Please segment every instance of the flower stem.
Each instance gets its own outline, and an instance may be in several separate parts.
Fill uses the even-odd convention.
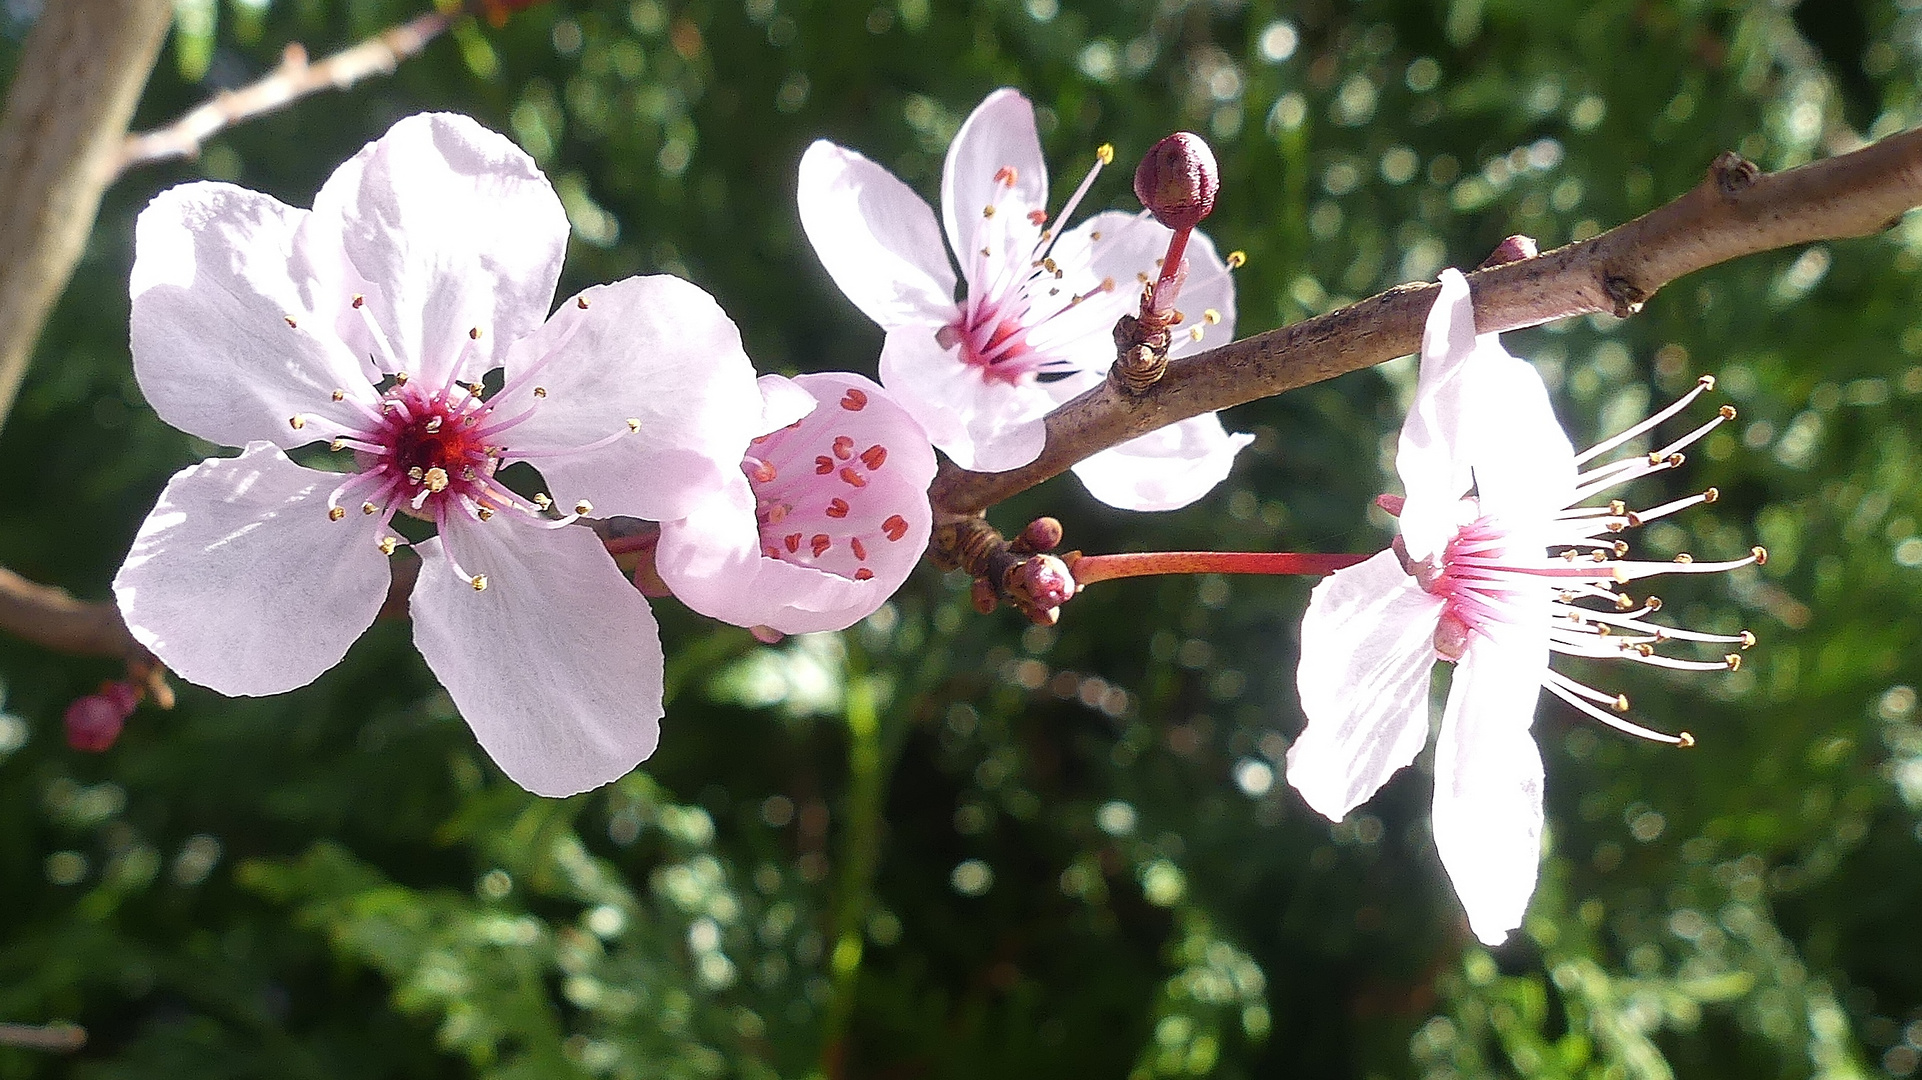
[[[1323,575],[1365,561],[1369,555],[1304,553],[1218,552],[1154,552],[1083,556],[1070,564],[1077,585],[1085,586],[1099,581],[1152,575],[1209,573],[1289,575]]]

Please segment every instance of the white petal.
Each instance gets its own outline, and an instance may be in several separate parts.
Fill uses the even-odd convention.
[[[371,624],[387,593],[390,576],[386,559],[376,547],[375,519],[353,511],[340,521],[329,520],[327,498],[348,477],[298,467],[267,442],[254,442],[236,459],[208,459],[173,476],[141,528],[113,584],[118,606],[135,637],[184,679],[230,695],[274,695],[307,684],[339,661],[351,643]]]
[[[1202,497],[1227,476],[1240,449],[1253,442],[1252,434],[1227,434],[1216,413],[1207,413],[1157,430],[1091,456],[1072,467],[1094,498],[1116,508],[1141,511],[1176,510]]]
[[[644,598],[623,576],[593,533],[578,526],[546,531],[501,518],[485,523],[454,517],[444,536],[416,545],[424,562],[412,600],[415,643],[491,758],[516,783],[537,794],[559,798],[597,787],[623,776],[654,751],[663,710],[663,657],[653,616]],[[469,575],[486,575],[487,587],[481,591],[455,573],[442,543]]]
[[[954,299],[956,279],[932,209],[904,183],[862,155],[825,141],[815,141],[804,154],[800,166],[798,200],[802,225],[824,267],[851,301],[885,330],[916,323],[939,327],[955,321],[959,314]]]
[[[1433,829],[1440,856],[1478,938],[1487,945],[1499,945],[1522,921],[1537,880],[1543,822],[1543,770],[1539,752],[1529,732],[1548,655],[1545,634],[1505,627],[1501,636],[1473,638],[1455,674],[1436,747]]]
[[[737,474],[748,440],[761,432],[764,401],[735,325],[705,291],[676,277],[660,275],[596,286],[567,301],[541,329],[514,346],[505,370],[510,383],[497,397],[498,413],[506,418],[532,406],[533,417],[503,434],[509,460],[522,450],[540,470],[559,506],[589,500],[598,516],[623,515],[661,521],[685,516],[714,486]],[[565,453],[612,435],[620,437],[590,452]],[[547,395],[534,396],[537,384]]]
[[[794,381],[782,376],[770,374],[758,377],[757,386],[762,398],[763,407],[762,418],[756,426],[755,436],[766,434],[798,422],[813,412],[817,405],[815,398]]]
[[[990,93],[965,121],[949,149],[944,167],[942,188],[943,218],[947,236],[964,269],[974,265],[979,248],[988,247],[993,265],[1004,265],[1017,254],[1025,259],[1040,229],[1025,217],[1030,211],[1047,209],[1047,176],[1031,103],[1017,91],[1005,88]],[[995,178],[1006,169],[1013,170],[1011,186]],[[983,213],[991,204],[1000,207],[992,217]],[[970,273],[971,290],[984,284]]]
[[[935,445],[964,469],[999,472],[1033,462],[1046,443],[1042,420],[1055,404],[1046,387],[1030,378],[1016,383],[984,379],[977,369],[959,360],[959,347],[943,349],[927,327],[907,327],[888,333],[879,363],[881,382],[922,427]]]
[[[1473,306],[1468,285],[1459,271],[1449,268],[1440,274],[1441,288],[1426,322],[1415,396],[1401,431],[1396,464],[1408,500],[1400,516],[1400,528],[1411,556],[1419,560],[1436,555],[1454,529],[1458,501],[1468,492],[1472,479],[1468,450],[1463,444],[1471,393],[1466,372],[1476,349]]]
[[[131,282],[131,348],[136,377],[149,404],[171,425],[212,442],[236,446],[263,439],[287,448],[314,441],[314,434],[297,432],[288,422],[297,412],[346,418],[353,415],[331,401],[332,390],[341,389],[359,400],[372,400],[369,371],[332,333],[327,319],[309,312],[345,306],[339,297],[340,257],[323,242],[300,234],[308,212],[232,185],[202,182],[178,186],[161,193],[138,217]]]
[[[366,309],[394,349],[393,365],[438,384],[457,361],[462,378],[474,378],[499,364],[504,346],[541,325],[551,303],[570,229],[558,198],[531,158],[507,140],[461,115],[432,113],[406,117],[335,172],[316,196],[314,228],[338,229],[349,260],[367,282]],[[478,328],[482,337],[470,340],[469,330]]]
[[[1309,805],[1333,821],[1342,819],[1417,755],[1428,734],[1430,676],[1437,656],[1432,643],[1443,602],[1419,589],[1402,569],[1393,552],[1383,552],[1358,565],[1335,572],[1316,587],[1303,620],[1297,685],[1307,726],[1287,752],[1287,778]]]
[[[1110,331],[1117,317],[1137,311],[1145,286],[1157,278],[1172,232],[1144,212],[1137,214],[1110,211],[1095,215],[1062,236],[1051,252],[1057,263],[1073,275],[1073,267],[1086,265],[1089,269],[1082,289],[1112,281],[1113,291],[1080,307],[1099,306],[1101,332],[1087,335],[1083,366],[1105,372],[1113,362],[1115,352]],[[1170,355],[1176,357],[1210,349],[1233,340],[1236,316],[1232,274],[1208,237],[1198,230],[1192,233],[1184,256],[1190,269],[1177,297],[1176,309],[1185,317],[1173,329]],[[1207,321],[1208,312],[1214,312],[1217,322]]]
[[[1471,403],[1474,433],[1469,452],[1481,511],[1522,527],[1534,522],[1546,527],[1550,518],[1571,503],[1577,471],[1570,441],[1554,415],[1544,384],[1533,366],[1503,350],[1495,334],[1480,337],[1466,377]]]

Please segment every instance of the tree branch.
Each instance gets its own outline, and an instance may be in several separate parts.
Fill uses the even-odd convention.
[[[1726,152],[1714,162],[1702,183],[1667,205],[1596,237],[1469,275],[1479,331],[1504,332],[1586,313],[1632,314],[1662,287],[1686,274],[1750,254],[1821,240],[1866,236],[1885,230],[1922,202],[1922,134],[1921,128],[1818,163],[1766,175],[1736,154]],[[940,551],[942,538],[960,533],[940,526],[980,515],[986,508],[1060,473],[1094,453],[1180,420],[1273,395],[1415,352],[1437,284],[1408,284],[1325,314],[1195,355],[1172,359],[1162,380],[1135,396],[1107,382],[1068,402],[1046,419],[1047,445],[1033,464],[991,475],[963,470],[944,460],[929,493],[936,512],[935,562],[954,562],[956,553]]]
[[[328,89],[345,89],[368,77],[393,73],[400,62],[417,54],[448,27],[451,16],[438,11],[426,13],[310,65],[305,49],[297,43],[286,46],[280,64],[267,76],[241,89],[223,92],[164,127],[126,137],[120,149],[116,173],[150,163],[197,155],[208,138],[235,124],[279,109],[300,98]]]
[[[46,318],[70,278],[92,228],[101,195],[116,172],[120,143],[172,17],[172,0],[61,0],[46,5],[24,43],[0,123],[0,424],[10,410]]]

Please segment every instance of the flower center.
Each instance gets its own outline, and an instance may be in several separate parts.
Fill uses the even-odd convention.
[[[890,507],[880,485],[870,483],[887,466],[888,448],[881,442],[865,444],[848,432],[859,427],[837,423],[837,412],[858,413],[868,405],[867,393],[851,387],[835,404],[826,403],[798,422],[753,440],[741,465],[755,497],[762,555],[858,581],[874,578],[869,556],[883,545],[900,541],[908,531],[908,520]]]

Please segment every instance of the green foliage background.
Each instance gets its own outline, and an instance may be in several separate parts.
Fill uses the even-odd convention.
[[[1340,826],[1313,816],[1280,779],[1279,761],[1301,722],[1291,680],[1306,581],[1205,578],[1106,583],[1071,604],[1058,631],[968,610],[965,582],[924,568],[885,611],[849,632],[766,646],[658,603],[670,656],[665,738],[643,773],[565,803],[527,797],[492,769],[395,624],[381,624],[317,685],[273,700],[228,700],[188,687],[173,712],[139,711],[112,752],[89,757],[63,746],[60,711],[114,669],[0,640],[0,1021],[78,1021],[91,1041],[70,1057],[0,1048],[0,1077],[1427,1076],[1911,1076],[1922,1053],[1922,724],[1916,715],[1922,398],[1922,225],[1912,218],[1877,238],[1747,259],[1674,284],[1633,320],[1581,319],[1508,337],[1541,368],[1578,445],[1610,432],[1713,372],[1743,418],[1704,441],[1676,484],[1719,486],[1722,499],[1644,537],[1650,551],[1726,558],[1765,542],[1768,567],[1663,589],[1678,622],[1761,635],[1740,672],[1703,678],[1615,667],[1583,673],[1634,696],[1640,720],[1699,738],[1688,753],[1618,737],[1547,700],[1535,725],[1549,768],[1550,849],[1525,934],[1490,952],[1468,936],[1428,836],[1426,759]],[[1103,140],[1126,162],[1177,126],[1209,135],[1225,170],[1212,236],[1251,257],[1239,275],[1241,331],[1254,333],[1483,255],[1514,231],[1557,245],[1624,221],[1684,191],[1724,148],[1781,169],[1916,123],[1922,15],[1903,2],[1410,0],[746,0],[553,2],[494,26],[468,21],[390,78],[312,99],[219,136],[196,161],[136,171],[117,183],[0,446],[0,564],[97,598],[164,479],[208,451],[151,416],[128,370],[125,286],[133,215],[158,189],[194,177],[229,179],[304,206],[329,169],[408,112],[455,108],[513,136],[555,179],[576,229],[564,290],[640,272],[683,274],[721,299],[763,370],[872,369],[881,336],[826,280],[797,228],[793,167],[814,137],[859,147],[933,198],[946,140],[987,90],[1015,84],[1035,100],[1056,176],[1075,176]],[[1388,536],[1376,512],[1413,366],[1406,360],[1229,412],[1257,440],[1226,485],[1190,511],[1150,517],[1106,510],[1063,479],[997,510],[1005,528],[1047,511],[1088,551],[1181,547],[1369,551]],[[267,70],[291,40],[320,56],[418,12],[402,0],[187,0],[138,120],[147,127]],[[0,13],[0,64],[12,65],[32,4]],[[1131,206],[1125,169],[1105,176],[1088,205]],[[1688,490],[1654,485],[1631,494],[1646,506]]]

